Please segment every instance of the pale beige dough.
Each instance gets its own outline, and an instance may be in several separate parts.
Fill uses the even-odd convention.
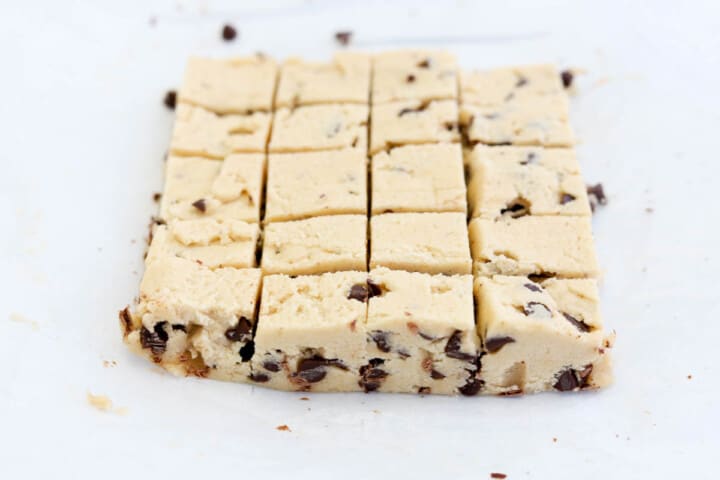
[[[461,147],[457,144],[427,144],[425,145],[413,145],[395,148],[388,152],[380,152],[372,158],[372,214],[389,212],[438,212],[447,211],[466,212],[466,194]]]
[[[495,276],[477,278],[476,286],[478,308],[477,325],[486,353],[482,358],[481,376],[484,382],[483,393],[506,395],[554,390],[565,391],[603,387],[611,381],[609,353],[614,338],[604,333],[598,306],[598,294],[595,279],[550,280],[536,283],[525,277]]]
[[[291,107],[328,103],[337,103],[368,104],[370,89],[370,58],[367,54],[351,52],[342,52],[336,54],[331,62],[312,62],[297,58],[290,58],[281,67],[280,78],[275,101],[275,108]]]
[[[355,148],[365,152],[367,148],[368,107],[364,105],[339,104],[301,106],[295,109],[285,108],[280,108],[275,113],[271,138],[269,148],[269,152],[293,152]]]
[[[497,274],[510,275],[553,275],[566,278],[581,277],[596,277],[599,272],[593,242],[590,218],[586,217],[556,216],[525,216],[518,218],[505,217],[495,220],[480,218],[473,219],[469,225],[470,245],[473,259],[475,275],[488,276]]]
[[[346,270],[366,271],[367,243],[367,217],[363,215],[332,215],[285,222],[271,223],[265,226],[262,260],[262,269],[265,274],[282,273],[290,275],[313,274]]]
[[[469,164],[470,180],[468,186],[468,203],[472,217],[480,217],[492,219],[503,216],[518,217],[524,215],[566,215],[587,216],[591,214],[584,181],[580,173],[573,149],[545,149],[538,147],[490,147],[478,144],[469,156]]]
[[[421,100],[455,100],[458,96],[458,68],[455,56],[446,51],[403,50],[386,52],[374,56],[373,68],[372,101],[376,104],[412,99]]]
[[[470,274],[472,265],[468,241],[468,233],[464,213],[446,212],[444,213],[389,213],[371,217],[371,247],[370,268],[381,267],[427,273],[462,274]]]
[[[179,102],[199,106],[216,113],[249,113],[255,111],[271,111],[277,73],[277,66],[275,61],[263,55],[256,56],[219,59],[191,57],[188,62],[179,95]]]
[[[458,123],[458,107],[456,102],[451,100],[441,101],[407,100],[372,106],[372,112],[370,154],[374,155],[380,151],[403,145],[448,142],[458,142],[460,138]]]
[[[565,94],[558,69],[553,65],[542,64],[499,68],[485,70],[463,71],[460,76],[460,95],[462,103],[484,106],[497,106],[512,101],[516,101],[535,96],[544,95],[556,95]]]
[[[217,159],[222,159],[233,153],[250,152],[264,152],[270,131],[271,117],[270,113],[257,112],[246,115],[236,114],[218,115],[202,108],[181,104],[176,107],[176,117],[171,142],[171,153],[178,155],[207,157]]]
[[[177,219],[185,220],[203,218],[212,218],[220,220],[241,220],[249,222],[259,222],[259,216],[265,160],[263,154],[235,154],[222,161],[193,157],[184,157],[170,156],[167,160],[164,191],[161,204],[161,217],[166,221]]]

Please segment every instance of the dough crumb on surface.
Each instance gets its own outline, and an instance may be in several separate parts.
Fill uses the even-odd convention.
[[[291,430],[288,426],[283,424],[276,427],[276,430],[280,431],[284,431],[291,432]]]
[[[128,413],[128,409],[125,407],[117,407],[113,408],[113,402],[108,396],[99,394],[98,395],[88,392],[86,398],[89,405],[102,412],[109,412],[114,413],[120,415],[125,415]]]

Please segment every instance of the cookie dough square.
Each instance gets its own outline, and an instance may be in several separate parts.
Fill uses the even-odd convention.
[[[380,152],[372,158],[372,214],[392,212],[441,212],[445,211],[466,212],[466,192],[464,176],[462,152],[459,144],[428,144],[424,145],[412,145],[395,148],[388,152]]]
[[[293,152],[357,148],[365,153],[367,146],[368,107],[364,105],[338,104],[302,106],[294,109],[286,108],[281,108],[276,111],[271,139],[269,146],[269,152]]]
[[[609,349],[612,345],[613,337],[605,335],[598,307],[598,294],[595,279],[576,279],[566,280],[550,279],[537,283],[525,277],[496,276],[476,279],[478,311],[477,316],[478,329],[483,342],[485,353],[482,359],[481,375],[484,382],[484,392],[492,394],[509,395],[553,390],[568,391],[607,386],[611,381]]]
[[[257,331],[255,338],[255,355],[252,361],[252,379],[257,383],[264,384],[278,389],[296,391],[360,391],[361,368],[367,363],[365,353],[366,333],[367,299],[356,294],[358,289],[366,289],[367,272],[338,272],[320,275],[292,277],[284,275],[265,276]]]
[[[242,220],[248,222],[258,222],[264,171],[264,154],[234,154],[221,161],[195,157],[184,157],[170,156],[167,162],[165,188],[162,198],[161,209],[161,217],[166,221],[177,219],[184,220],[204,218],[212,218],[220,220]]]
[[[469,234],[475,274],[485,276],[498,274],[507,275],[521,275],[554,276],[568,278],[596,277],[599,272],[593,242],[590,217],[552,216],[525,216],[516,219],[505,217],[495,220],[476,218],[469,223]]]
[[[370,57],[366,54],[351,52],[343,52],[335,55],[331,62],[312,62],[297,58],[288,59],[281,67],[280,78],[275,101],[275,108],[293,108],[299,106],[330,103],[346,103],[367,105],[369,101],[370,87]]]
[[[291,275],[313,274],[346,270],[367,271],[367,217],[363,215],[333,215],[286,222],[272,223],[265,226],[262,260],[262,271],[266,274],[282,273]]]
[[[373,64],[373,76],[372,101],[376,104],[414,99],[419,100],[454,100],[458,98],[458,68],[455,56],[448,52],[438,51],[405,50],[381,53],[375,56]]]
[[[458,109],[456,101],[435,101],[408,100],[373,106],[372,115],[370,153],[374,155],[380,151],[403,145],[448,142],[458,142],[460,138],[458,123]]]
[[[218,268],[214,270],[187,259],[171,256],[165,256],[148,263],[141,283],[139,301],[136,311],[131,317],[132,325],[125,324],[127,343],[138,353],[150,358],[172,372],[181,375],[189,374],[233,381],[244,381],[250,372],[249,361],[252,355],[252,332],[261,282],[261,270],[254,269]]]
[[[545,149],[538,147],[490,147],[479,144],[472,151],[469,160],[470,180],[468,186],[468,202],[472,217],[480,217],[494,219],[503,216],[517,217],[525,215],[564,215],[589,216],[591,213],[585,184],[580,173],[574,149]]]
[[[277,73],[277,66],[275,61],[263,55],[259,54],[254,56],[222,59],[191,57],[188,62],[179,95],[179,102],[202,107],[213,112],[224,114],[233,113],[247,114],[256,111],[271,111]]]
[[[284,221],[324,215],[345,214],[367,214],[367,160],[363,152],[358,149],[345,149],[328,151],[274,154],[269,155],[265,218],[266,222]]]
[[[233,153],[252,152],[264,152],[270,132],[271,113],[257,112],[248,115],[238,114],[218,115],[202,108],[181,104],[176,107],[176,118],[172,136],[170,149],[173,154],[189,156],[199,156],[217,159],[222,159]]]
[[[414,272],[454,274],[471,274],[472,261],[470,255],[465,213],[448,212],[446,213],[389,213],[371,217],[371,247],[370,268],[383,267]]]
[[[533,145],[549,147],[571,147],[574,143],[574,135],[568,121],[568,100],[565,94],[558,95],[534,96],[516,100],[512,100],[498,106],[480,106],[463,103],[461,110],[461,123],[470,142],[492,145]]]
[[[366,389],[393,392],[473,395],[479,392],[480,382],[477,377],[479,348],[479,341],[476,334],[473,301],[472,275],[434,275],[391,270],[380,268],[372,270],[368,281],[371,293],[369,301],[367,326],[368,360],[366,371],[375,373],[365,380]]]
[[[554,65],[543,64],[541,65],[533,65],[509,67],[461,72],[460,79],[460,96],[463,103],[481,106],[499,106],[511,101],[520,101],[528,97],[544,95],[557,95],[564,94],[564,90],[561,80],[560,74]]]
[[[238,220],[219,220],[211,218],[189,220],[175,220],[165,225],[160,225],[155,229],[146,260],[149,263],[165,257],[178,257],[193,261],[211,268],[229,267],[242,268],[254,267],[256,260],[256,250],[259,233],[259,224],[245,222]]]

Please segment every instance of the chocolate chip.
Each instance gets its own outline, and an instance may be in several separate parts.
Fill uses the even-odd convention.
[[[369,360],[368,364],[361,367],[360,372],[361,377],[358,383],[364,390],[366,393],[377,390],[388,375],[385,371],[377,367],[384,364],[384,360],[378,358],[374,358]]]
[[[556,383],[554,384],[554,388],[560,391],[570,391],[580,387],[580,383],[577,377],[574,369],[568,369],[558,374]]]
[[[267,360],[262,363],[263,368],[271,372],[276,372],[280,371],[280,365],[276,362],[272,360]]]
[[[347,298],[357,300],[361,302],[366,302],[369,297],[369,288],[367,284],[354,284],[351,288]]]
[[[192,206],[196,208],[199,212],[205,213],[207,207],[205,199],[199,199],[192,203]]]
[[[444,350],[446,355],[451,358],[466,361],[475,361],[477,356],[466,353],[460,351],[461,347],[461,342],[462,332],[459,330],[455,330],[453,334],[449,338]]]
[[[231,41],[235,39],[237,35],[237,31],[232,25],[226,24],[223,28],[221,33],[223,40],[227,41]]]
[[[563,70],[560,75],[562,82],[563,85],[566,89],[571,87],[574,79],[574,75],[572,71],[568,70]]]
[[[508,476],[506,474],[497,472],[492,472],[489,476],[493,479],[504,479]]]
[[[423,111],[427,109],[431,102],[427,101],[423,101],[418,107],[414,108],[405,108],[401,109],[398,113],[398,117],[401,117],[407,114],[414,113],[418,113]]]
[[[301,371],[300,370],[297,374],[301,379],[309,383],[316,383],[324,379],[327,373],[324,369],[320,368],[315,368],[317,369],[313,369]]]
[[[340,45],[347,46],[351,41],[353,33],[350,31],[341,31],[336,33],[335,34],[335,38],[336,40]]]
[[[531,164],[536,162],[536,158],[537,156],[535,152],[529,152],[525,160],[520,162],[521,165],[526,165]]]
[[[228,328],[225,332],[225,336],[228,340],[236,342],[237,341],[241,341],[252,332],[252,324],[248,318],[241,316],[238,320],[237,324],[233,327]]]
[[[153,200],[154,202],[158,202],[160,201],[162,197],[162,193],[158,192],[155,192],[153,195]]]
[[[414,75],[411,74],[406,77],[406,81],[407,83],[411,83],[415,82],[416,78],[415,75]]]
[[[583,321],[578,319],[575,317],[565,312],[561,312],[564,317],[579,330],[586,333],[591,331],[592,327]]]
[[[444,125],[447,131],[452,131],[456,129],[457,127],[457,123],[453,122],[445,122]]]
[[[500,215],[506,215],[512,218],[518,218],[530,214],[530,203],[523,198],[519,197],[513,200],[506,205],[506,207],[500,210]]]
[[[370,279],[368,279],[367,282],[369,295],[367,296],[370,298],[382,295],[383,291],[382,286],[374,282]]]
[[[436,380],[443,379],[446,377],[445,375],[438,371],[434,369],[431,369],[430,374],[431,378]]]
[[[564,205],[575,200],[577,198],[571,194],[563,193],[560,200],[561,205]]]
[[[484,383],[482,380],[478,379],[473,376],[473,377],[468,380],[465,385],[459,388],[460,393],[465,396],[475,396],[481,389]]]
[[[431,64],[432,62],[430,58],[426,58],[418,63],[417,66],[419,68],[423,68],[427,69],[431,67]]]
[[[250,360],[254,354],[255,350],[255,346],[253,341],[248,341],[238,352],[243,362],[246,362]]]
[[[530,280],[534,282],[539,282],[550,278],[554,278],[557,274],[550,272],[542,272],[540,273],[530,274],[526,277]]]
[[[507,141],[505,142],[494,142],[496,143],[490,142],[486,143],[486,145],[491,146],[511,146],[512,144],[512,142]]]
[[[535,292],[542,292],[542,287],[534,283],[525,283],[523,286],[529,290]]]
[[[301,359],[298,364],[298,372],[303,371],[327,367],[334,367],[343,370],[347,371],[348,369],[346,365],[341,361],[337,359],[326,359],[320,356],[312,356],[314,357]]]
[[[187,332],[187,329],[185,325],[179,324],[172,324],[171,327],[173,331],[178,331]]]
[[[587,190],[588,198],[590,203],[591,209],[593,213],[598,205],[607,205],[607,200],[602,183],[599,183],[595,185],[588,185]]]
[[[510,343],[514,343],[515,339],[511,337],[507,336],[501,336],[499,337],[494,337],[488,338],[485,342],[485,347],[489,353],[495,353],[507,344]]]
[[[376,344],[377,348],[381,351],[386,353],[391,351],[391,347],[388,341],[388,333],[381,331],[374,331],[369,334],[371,338]]]
[[[517,81],[515,85],[516,88],[522,87],[528,84],[528,80],[526,77],[520,76]]]
[[[523,308],[523,313],[527,316],[531,316],[541,318],[548,318],[552,317],[552,313],[550,309],[544,304],[540,302],[535,301],[531,301],[526,304]]]
[[[164,325],[168,322],[160,322],[155,324],[152,332],[143,326],[140,333],[141,346],[146,349],[150,349],[153,355],[159,356],[165,353],[167,341],[169,337],[167,333],[164,329]]]
[[[177,95],[176,91],[172,90],[170,90],[166,92],[166,93],[163,100],[164,105],[169,109],[174,110],[176,105],[176,101]]]
[[[496,394],[499,396],[516,396],[521,395],[524,393],[522,388],[517,387],[513,389]]]
[[[262,373],[254,372],[247,378],[255,382],[262,383],[269,381],[270,377],[267,375]]]
[[[424,395],[425,394],[430,394],[431,392],[431,388],[429,387],[419,387],[418,390],[418,394]]]
[[[132,331],[132,317],[128,306],[119,312],[119,317],[123,331],[125,337]]]

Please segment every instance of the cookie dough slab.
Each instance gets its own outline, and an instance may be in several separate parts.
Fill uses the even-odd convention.
[[[373,62],[373,75],[372,100],[374,104],[386,103],[412,99],[428,101],[433,100],[456,100],[458,96],[458,69],[455,56],[448,52],[424,50],[405,50],[380,53],[375,56]]]
[[[319,275],[291,277],[284,275],[265,276],[257,331],[255,337],[255,353],[252,360],[252,379],[255,383],[280,390],[342,392],[361,390],[361,368],[367,363],[365,350],[366,336],[367,297],[357,295],[357,289],[367,289],[367,272],[338,272]]]
[[[478,308],[477,319],[478,329],[486,352],[482,359],[481,375],[485,393],[507,395],[545,391],[568,391],[602,387],[611,383],[609,349],[612,345],[612,338],[604,333],[599,311],[597,287],[594,279],[575,279],[567,280],[549,279],[537,284],[526,277],[495,276],[476,279]]]
[[[521,101],[529,97],[545,95],[564,95],[564,90],[559,72],[554,65],[542,64],[469,71],[462,71],[460,77],[460,95],[462,103],[483,106],[499,106],[511,101]]]
[[[591,215],[585,184],[579,172],[579,168],[573,149],[545,149],[538,147],[488,147],[478,143],[469,155],[469,164],[470,180],[468,186],[468,202],[472,217],[480,217],[494,219],[504,216],[515,217],[526,215],[562,215],[587,216]]]
[[[464,213],[448,212],[446,213],[389,213],[371,217],[371,245],[370,268],[383,267],[414,272],[456,274],[470,274],[472,262],[470,257],[467,228]]]
[[[249,363],[252,353],[252,332],[255,316],[255,309],[261,286],[261,273],[259,269],[220,268],[212,270],[191,260],[175,257],[163,257],[148,263],[140,288],[139,302],[134,313],[125,310],[121,313],[126,343],[136,352],[149,358],[175,374],[190,374],[234,381],[244,381],[250,372]]]
[[[389,212],[435,212],[452,211],[465,213],[466,209],[466,192],[461,148],[459,144],[429,144],[425,145],[413,145],[395,148],[388,152],[380,152],[372,158],[372,213],[377,214]]]
[[[371,271],[369,278],[370,294],[367,325],[368,371],[375,371],[375,378],[365,385],[367,391],[446,394],[477,395],[480,385],[477,369],[479,343],[475,328],[471,275],[433,275],[391,270],[380,268]]]
[[[575,278],[596,277],[599,272],[593,242],[590,219],[586,217],[552,216],[524,216],[519,218],[511,218],[505,217],[495,220],[476,218],[469,223],[470,246],[472,253],[475,275],[481,276],[504,275],[523,275],[554,276],[566,278]]]
[[[363,215],[335,215],[317,217],[301,220],[266,224],[262,258],[262,269],[265,274],[283,273],[291,275],[314,274],[347,270],[365,271],[367,254],[367,217]]]

